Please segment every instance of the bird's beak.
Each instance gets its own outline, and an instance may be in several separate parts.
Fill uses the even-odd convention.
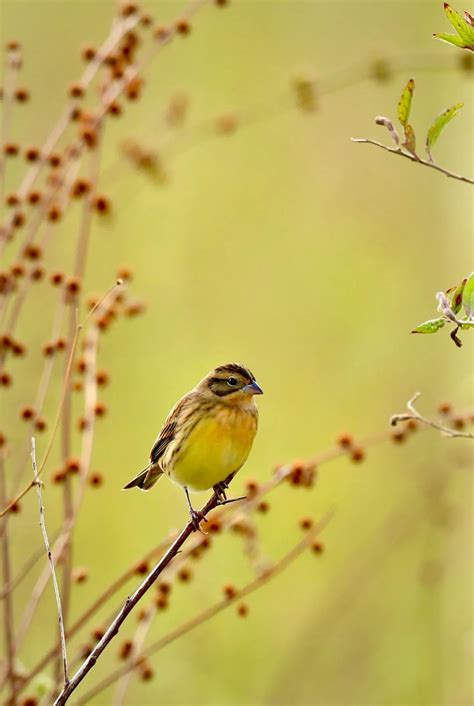
[[[253,382],[246,385],[242,388],[242,392],[252,395],[258,395],[263,394],[263,391],[256,381],[253,381]]]

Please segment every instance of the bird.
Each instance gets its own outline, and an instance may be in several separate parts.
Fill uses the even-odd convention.
[[[169,414],[151,450],[149,463],[123,489],[138,488],[145,491],[151,489],[162,476],[166,475],[184,489],[194,531],[199,529],[199,524],[204,518],[202,514],[194,509],[189,495],[189,491],[203,491],[213,488],[217,496],[218,504],[235,501],[227,499],[226,491],[228,483],[247,460],[257,431],[258,421],[258,411],[254,397],[263,393],[252,372],[244,366],[236,363],[228,363],[217,367],[209,373],[190,391],[179,400]]]

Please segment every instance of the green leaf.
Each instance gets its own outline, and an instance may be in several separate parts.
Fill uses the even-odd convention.
[[[405,140],[403,144],[403,147],[414,156],[416,157],[416,138],[413,127],[408,123],[404,128]]]
[[[437,116],[428,131],[426,141],[426,150],[431,159],[431,149],[437,141],[440,134],[445,127],[458,113],[464,104],[461,102],[449,107]]]
[[[398,105],[398,117],[401,124],[404,128],[407,124],[409,119],[412,101],[414,92],[415,84],[414,79],[410,79],[404,89],[400,98]]]
[[[451,309],[453,314],[457,315],[461,309],[462,305],[463,292],[467,279],[465,277],[462,282],[456,287],[451,287],[450,289],[446,290],[446,294],[448,297]]]
[[[460,48],[466,48],[463,40],[458,36],[453,34],[445,33],[434,33],[433,36],[438,39],[454,45]]]
[[[444,8],[450,22],[457,33],[467,46],[474,43],[474,29],[468,21],[463,17],[447,3],[444,3]]]
[[[466,282],[463,290],[462,299],[462,305],[468,317],[474,316],[474,273],[471,273]]]
[[[437,319],[429,320],[419,325],[411,331],[411,333],[428,334],[435,333],[442,328],[443,328],[446,322],[445,322],[444,318],[439,318]]]
[[[463,17],[447,3],[444,3],[444,9],[451,24],[457,33],[456,35],[444,33],[435,33],[434,37],[459,47],[469,49],[474,51],[474,27],[472,21],[472,16],[469,12],[465,12]]]

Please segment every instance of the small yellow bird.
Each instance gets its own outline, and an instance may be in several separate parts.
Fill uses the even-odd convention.
[[[192,390],[179,400],[168,416],[150,454],[150,462],[124,489],[135,487],[145,490],[150,489],[164,473],[184,488],[194,528],[199,530],[199,523],[203,518],[192,506],[188,490],[201,491],[213,488],[222,504],[226,502],[226,480],[240,469],[249,455],[258,426],[258,410],[253,396],[264,393],[247,367],[234,363],[218,366],[211,372]]]

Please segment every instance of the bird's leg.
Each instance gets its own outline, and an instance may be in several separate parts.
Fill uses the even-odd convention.
[[[194,509],[191,503],[190,497],[189,496],[189,492],[186,486],[184,486],[184,489],[188,505],[192,523],[194,531],[198,531],[204,534],[206,533],[202,531],[200,527],[200,522],[206,520],[206,517],[201,512]]]

